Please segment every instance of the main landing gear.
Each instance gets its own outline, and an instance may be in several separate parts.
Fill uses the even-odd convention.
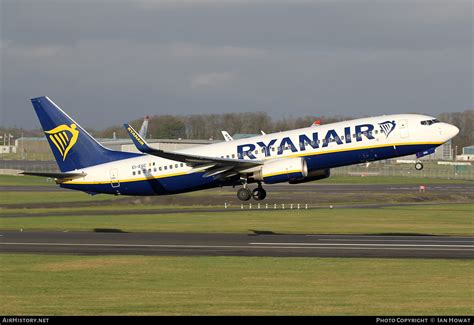
[[[242,201],[246,201],[251,200],[249,199],[253,197],[255,200],[259,201],[265,199],[266,195],[266,192],[261,185],[261,183],[260,182],[257,188],[256,188],[252,191],[248,188],[246,183],[244,183],[244,186],[238,190],[237,195],[238,199]]]

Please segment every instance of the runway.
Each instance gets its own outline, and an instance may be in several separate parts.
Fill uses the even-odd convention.
[[[263,256],[286,257],[352,257],[375,258],[431,258],[454,259],[474,259],[474,237],[419,236],[359,235],[276,234],[263,231],[253,231],[253,234],[178,233],[134,233],[112,232],[104,228],[103,232],[36,232],[0,231],[0,253],[23,253],[97,255],[146,255],[169,256]]]

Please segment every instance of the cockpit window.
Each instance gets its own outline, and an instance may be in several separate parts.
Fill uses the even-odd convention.
[[[422,126],[423,125],[431,125],[436,123],[440,123],[441,122],[437,119],[433,119],[429,120],[425,120],[420,122]]]

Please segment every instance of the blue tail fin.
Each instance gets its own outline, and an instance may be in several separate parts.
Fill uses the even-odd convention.
[[[47,97],[44,96],[31,99],[34,108],[41,124],[59,167],[62,172],[70,171],[92,166],[105,163],[140,156],[138,154],[109,150],[100,144],[77,123],[72,119]]]

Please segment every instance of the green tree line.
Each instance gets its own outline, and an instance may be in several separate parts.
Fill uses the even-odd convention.
[[[354,117],[337,115],[333,116],[319,115],[310,115],[298,117],[287,117],[279,119],[274,119],[265,112],[249,112],[245,113],[199,114],[181,116],[165,115],[157,115],[150,117],[147,137],[158,139],[212,139],[216,140],[223,139],[220,131],[224,130],[232,134],[260,134],[261,130],[270,133],[306,127],[310,126],[315,120],[320,120],[324,124],[353,119]],[[453,140],[453,146],[458,148],[457,154],[461,154],[462,147],[474,144],[474,110],[467,110],[463,112],[440,113],[438,117],[441,121],[455,125],[460,129],[460,133]],[[122,126],[114,126],[95,133],[97,136],[111,138],[114,132],[118,138],[128,137]],[[129,123],[138,130],[141,126],[143,119],[137,119]]]
[[[184,115],[157,115],[150,117],[147,137],[157,139],[206,139],[223,140],[220,130],[225,130],[232,135],[237,133],[244,134],[260,134],[261,129],[267,133],[282,131],[310,126],[317,119],[323,124],[353,119],[353,117],[337,115],[333,116],[319,115],[310,115],[298,117],[287,117],[278,119],[272,118],[267,112],[248,112],[243,113],[202,114]],[[455,125],[460,128],[460,133],[453,140],[453,146],[458,149],[457,154],[461,154],[462,147],[474,144],[474,110],[467,110],[463,112],[440,113],[438,117],[441,121]],[[103,130],[87,130],[93,135],[100,138],[112,138],[115,131],[116,138],[128,138],[122,125],[109,127]],[[22,136],[34,136],[39,137],[43,135],[42,130],[27,130],[19,128],[0,128],[0,135],[11,134],[16,138]],[[129,122],[138,131],[144,119],[140,118]],[[1,146],[4,141],[0,141]]]

